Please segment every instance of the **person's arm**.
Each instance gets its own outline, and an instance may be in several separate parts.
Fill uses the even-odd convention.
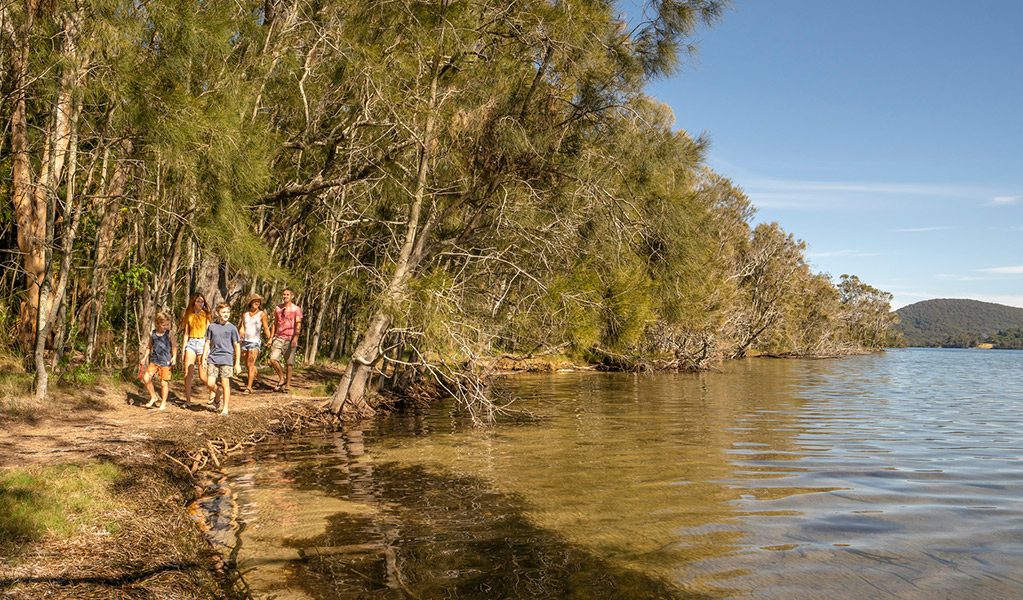
[[[209,354],[211,347],[211,342],[209,337],[207,336],[205,340],[202,356],[202,364],[205,366],[208,362]]]
[[[275,337],[277,329],[277,314],[275,309],[272,324],[269,337],[269,341],[272,342]]]
[[[175,339],[173,335],[168,335],[171,346],[171,367],[177,366],[176,365],[177,360],[176,355],[176,346]]]
[[[291,347],[293,348],[297,347],[299,336],[301,331],[302,317],[301,309],[299,309],[295,319],[293,336],[291,340]]]
[[[152,336],[150,336],[148,344],[146,349],[140,358],[140,364],[146,364],[151,353],[152,347]]]
[[[237,326],[239,333],[239,337],[243,337],[245,333],[245,312],[243,312],[240,320]]]
[[[185,354],[187,350],[188,337],[189,329],[186,323],[182,328],[183,331],[182,336],[182,362],[185,363]]]
[[[272,341],[272,337],[270,328],[269,327],[268,320],[265,310],[261,314],[261,318],[263,329],[267,337],[268,341]]]
[[[241,363],[241,347],[239,341],[234,341],[234,358],[235,356],[234,365],[234,372],[239,373],[241,369],[240,367]]]

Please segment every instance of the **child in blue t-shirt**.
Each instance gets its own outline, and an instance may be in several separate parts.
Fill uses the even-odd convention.
[[[222,302],[217,306],[215,314],[218,321],[209,325],[206,332],[206,340],[203,355],[207,362],[207,384],[210,394],[210,400],[214,409],[220,407],[220,415],[227,415],[230,396],[230,379],[236,372],[240,372],[240,359],[241,355],[239,331],[235,325],[229,322],[231,311],[229,304]],[[221,388],[216,387],[219,381]]]
[[[148,346],[140,359],[141,365],[147,365],[143,377],[144,384],[151,398],[145,407],[152,407],[158,399],[151,378],[159,372],[161,384],[161,392],[159,410],[164,410],[169,391],[169,381],[171,377],[171,368],[176,361],[176,351],[175,342],[170,333],[171,316],[164,312],[159,312],[154,319],[154,330],[151,334]]]

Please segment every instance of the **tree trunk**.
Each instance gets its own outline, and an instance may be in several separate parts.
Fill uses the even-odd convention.
[[[343,300],[340,297],[336,305],[332,331],[333,331],[331,347],[329,359],[333,362],[336,358],[338,349],[343,336],[347,335],[346,330],[344,317],[344,309],[348,299],[348,294],[346,292],[342,294]]]
[[[12,68],[14,75],[13,109],[11,118],[12,170],[12,197],[18,229],[17,237],[19,248],[23,254],[24,266],[27,277],[25,304],[22,313],[21,339],[24,344],[32,340],[37,327],[49,317],[50,305],[39,306],[40,288],[50,276],[48,269],[52,252],[47,246],[47,232],[54,212],[51,208],[59,181],[62,175],[71,140],[73,92],[79,84],[77,69],[77,38],[79,34],[80,16],[76,11],[63,15],[63,42],[62,53],[72,66],[65,70],[58,83],[53,113],[46,136],[38,179],[32,182],[31,167],[31,149],[28,131],[28,69],[30,33],[38,5],[29,4],[27,17],[18,40],[21,45],[15,53]],[[50,289],[41,295],[48,304],[52,298],[52,282],[48,282]],[[47,313],[40,317],[39,309]]]
[[[373,370],[373,364],[379,357],[380,345],[390,325],[390,317],[381,310],[373,316],[365,333],[357,346],[331,401],[330,410],[337,415],[346,410],[365,416],[376,413],[365,400],[366,385]]]
[[[198,271],[196,286],[197,291],[204,294],[211,313],[221,301],[233,305],[239,300],[246,286],[246,281],[243,273],[239,272],[232,274],[229,266],[218,257],[207,250],[203,252]]]
[[[188,299],[195,293],[196,287],[196,279],[197,243],[194,237],[190,237],[188,247],[188,259],[186,271],[186,281],[184,287],[186,293],[183,303],[187,303]]]
[[[330,403],[330,411],[339,416],[346,409],[361,415],[370,415],[375,412],[365,398],[366,384],[372,372],[374,363],[379,359],[381,343],[392,321],[389,311],[400,302],[406,291],[413,272],[424,255],[425,241],[430,223],[429,217],[425,226],[420,223],[421,213],[426,193],[437,112],[438,100],[438,86],[445,25],[441,18],[438,45],[430,66],[431,72],[423,134],[421,138],[418,164],[404,240],[389,283],[378,301],[379,308],[371,319],[364,335],[356,348]]]
[[[90,288],[90,296],[89,321],[86,348],[86,361],[92,362],[100,323],[105,303],[104,294],[107,287],[109,276],[108,262],[116,237],[117,228],[120,220],[120,201],[126,186],[130,168],[127,158],[133,147],[130,141],[124,140],[120,143],[121,153],[116,162],[114,173],[102,203],[95,248],[95,260]]]
[[[26,295],[23,301],[19,338],[26,345],[31,339],[36,316],[35,310],[38,300],[38,284],[43,275],[42,242],[45,233],[39,229],[45,224],[36,222],[30,155],[31,151],[27,110],[28,95],[27,88],[29,83],[27,79],[31,32],[35,14],[32,5],[27,5],[25,21],[18,32],[15,51],[12,55],[11,71],[12,75],[11,149],[12,155],[12,199],[17,230],[17,244],[23,256],[23,266],[27,276]]]
[[[51,370],[57,368],[63,357],[66,333],[67,314],[68,313],[66,298],[54,304],[57,308],[57,317],[53,327],[53,335],[52,352],[50,366]]]
[[[79,120],[82,106],[82,97],[77,96],[73,106],[68,176],[66,186],[66,198],[64,212],[64,227],[61,252],[61,260],[57,277],[58,281],[53,296],[52,307],[45,328],[47,337],[51,328],[55,326],[52,367],[57,365],[63,353],[64,336],[66,320],[66,293],[70,275],[74,247],[85,201],[76,191],[76,180],[78,161]]]
[[[48,375],[45,362],[45,344],[51,322],[47,324],[48,308],[51,299],[53,283],[49,273],[52,269],[52,252],[56,206],[56,192],[48,188],[44,190],[46,210],[42,220],[45,224],[43,275],[38,282],[38,295],[36,316],[34,357],[35,375],[35,397],[39,400],[45,399],[48,386]],[[52,171],[46,175],[50,182],[55,180],[52,170],[55,166],[52,154],[56,147],[56,140],[50,139],[47,144],[51,154],[45,164]],[[60,106],[58,102],[54,115],[54,125],[59,118]],[[50,133],[56,135],[57,129],[55,125]]]
[[[316,317],[315,324],[312,330],[312,338],[308,346],[308,350],[306,359],[307,363],[311,364],[315,363],[320,343],[324,315],[327,311],[327,305],[331,294],[329,289],[325,287],[322,292],[318,311]]]
[[[123,369],[127,367],[128,363],[127,353],[128,333],[128,325],[130,314],[130,304],[129,300],[130,292],[129,284],[125,280],[125,287],[124,308],[121,346],[121,368]]]
[[[76,14],[65,15],[64,33],[65,37],[64,55],[71,59],[71,66],[62,76],[46,146],[47,150],[39,183],[33,193],[37,208],[43,207],[45,212],[37,213],[44,225],[42,273],[34,280],[37,288],[34,361],[36,370],[35,393],[37,399],[45,399],[48,386],[48,375],[45,362],[45,345],[56,319],[66,288],[74,242],[80,218],[81,208],[73,209],[74,193],[73,181],[77,164],[78,121],[82,102],[73,92],[79,83],[75,65],[75,42],[78,26]],[[56,291],[51,273],[58,183],[67,154],[70,154],[66,214],[73,212],[72,222],[65,233],[59,279]]]

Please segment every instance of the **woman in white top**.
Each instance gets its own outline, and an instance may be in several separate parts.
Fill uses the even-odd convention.
[[[241,339],[241,350],[246,362],[248,377],[246,387],[242,389],[242,393],[250,394],[257,374],[255,363],[261,347],[261,328],[269,339],[270,333],[267,315],[261,309],[262,297],[257,294],[251,294],[246,303],[247,311],[243,312],[241,321],[238,326]]]

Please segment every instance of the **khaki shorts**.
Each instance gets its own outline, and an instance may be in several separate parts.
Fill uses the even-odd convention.
[[[291,346],[291,339],[276,338],[271,342],[270,361],[279,361],[283,355],[287,364],[294,365],[295,362],[296,348]]]
[[[146,374],[155,374],[159,373],[160,379],[164,381],[169,381],[171,378],[171,367],[167,366],[158,365],[154,363],[149,363],[146,370]]]
[[[207,365],[207,379],[211,380],[214,382],[222,378],[231,378],[234,374],[233,365],[216,365],[211,363]]]

